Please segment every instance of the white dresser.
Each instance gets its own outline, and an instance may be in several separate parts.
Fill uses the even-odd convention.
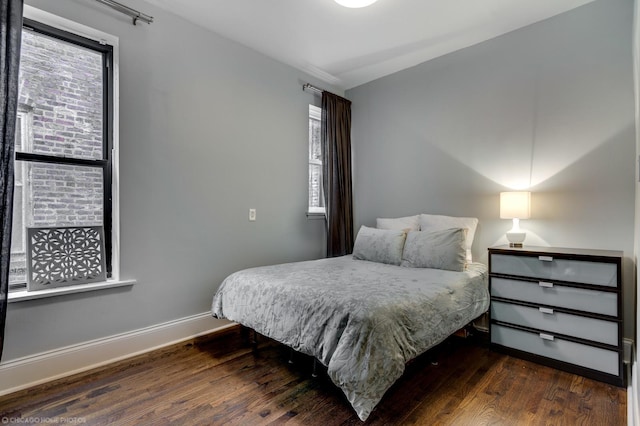
[[[511,248],[507,246],[489,248],[490,290],[491,294],[490,323],[490,339],[492,349],[619,386],[624,386],[622,334],[622,252],[615,251],[539,247]]]

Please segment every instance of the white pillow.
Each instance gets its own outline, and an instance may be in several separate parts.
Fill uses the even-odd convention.
[[[356,259],[396,265],[400,265],[406,236],[406,232],[397,230],[385,230],[361,226],[356,237],[353,252],[353,258]]]
[[[420,229],[419,220],[419,215],[412,216],[396,218],[378,218],[376,226],[379,229],[402,230],[412,230],[417,231]]]
[[[431,232],[421,231],[413,231],[408,233],[403,252],[401,266],[405,267],[422,268],[431,268],[449,270],[461,272],[464,271],[466,263],[466,228],[459,228]]]
[[[419,217],[420,230],[429,232],[449,229],[454,228],[467,228],[466,241],[466,259],[468,263],[472,262],[472,258],[471,249],[478,222],[478,218],[466,217],[456,217],[440,215],[421,214]]]

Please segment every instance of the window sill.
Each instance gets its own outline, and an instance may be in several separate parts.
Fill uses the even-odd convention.
[[[135,284],[137,280],[131,279],[127,280],[110,280],[103,282],[84,284],[34,291],[22,290],[8,293],[8,303],[12,303],[58,296],[77,293],[127,286],[131,286]]]
[[[323,212],[308,212],[306,213],[307,219],[315,219],[313,220],[325,219],[325,213]]]

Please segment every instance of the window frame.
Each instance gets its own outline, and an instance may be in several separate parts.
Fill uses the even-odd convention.
[[[310,190],[308,190],[307,217],[312,218],[325,218],[326,210],[324,204],[324,194],[322,178],[322,174],[321,173],[320,188],[321,207],[311,206],[311,201],[312,195]],[[313,119],[321,121],[321,108],[309,103],[308,118]],[[308,174],[310,174],[312,164],[313,165],[318,165],[322,166],[322,160],[312,160],[310,155],[312,140],[310,137],[308,143]]]
[[[16,126],[20,126],[20,145],[22,149],[30,147],[32,131],[30,109],[31,108],[18,106],[16,121]],[[26,168],[21,166],[19,173],[14,170],[14,199],[15,197],[15,192],[20,186],[22,199],[21,206],[22,223],[24,227],[26,214],[25,213],[28,207],[27,198],[25,189],[26,177]],[[26,254],[26,234],[25,229],[23,229],[20,238],[20,249],[17,253],[22,254]],[[12,245],[10,253],[14,253],[14,242],[12,238]],[[16,285],[10,282],[10,288]],[[16,149],[17,147],[17,141],[16,139]]]
[[[103,100],[102,159],[85,159],[15,151],[15,161],[49,163],[72,166],[82,166],[101,170],[103,175],[103,220],[105,243],[105,261],[107,268],[107,281],[105,285],[121,285],[119,274],[119,207],[118,162],[119,94],[118,87],[119,83],[118,62],[119,41],[117,37],[32,7],[25,4],[24,9],[23,29],[32,31],[86,48],[102,55],[103,59]],[[57,293],[70,293],[86,290],[83,285],[65,287]],[[33,297],[48,297],[44,293]]]

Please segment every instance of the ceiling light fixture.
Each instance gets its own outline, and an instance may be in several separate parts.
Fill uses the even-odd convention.
[[[376,2],[378,0],[335,0],[336,2],[337,3],[345,7],[352,8],[360,8],[368,6]]]

